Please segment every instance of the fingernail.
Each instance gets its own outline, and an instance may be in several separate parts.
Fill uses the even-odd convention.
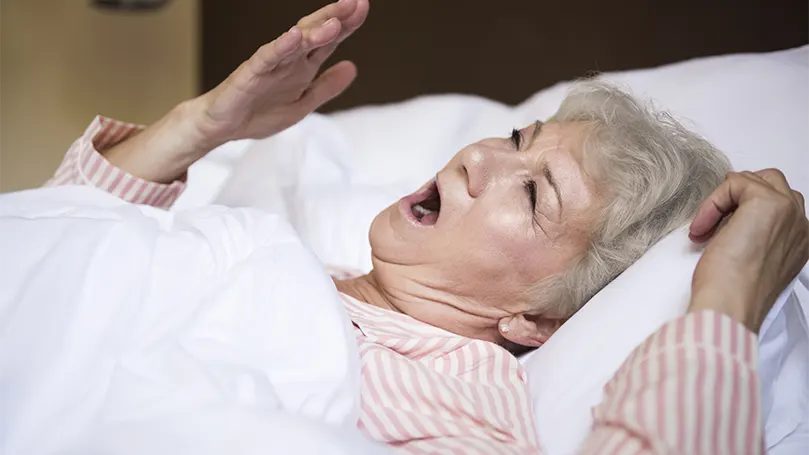
[[[335,18],[330,18],[324,23],[324,27],[336,22],[337,22],[337,19]]]

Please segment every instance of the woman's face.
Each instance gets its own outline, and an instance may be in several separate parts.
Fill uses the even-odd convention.
[[[375,218],[370,233],[375,275],[402,311],[419,320],[464,335],[482,339],[481,330],[494,328],[503,317],[533,310],[527,292],[542,279],[561,272],[585,249],[594,223],[597,206],[592,182],[583,171],[580,152],[584,126],[580,124],[542,124],[538,122],[515,132],[511,137],[486,139],[465,147],[423,188],[386,209]],[[398,298],[405,295],[417,298]]]

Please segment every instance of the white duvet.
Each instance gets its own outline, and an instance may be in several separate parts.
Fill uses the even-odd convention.
[[[0,436],[0,454],[93,453],[365,453],[371,450],[355,432],[359,394],[359,363],[353,334],[334,285],[314,256],[301,245],[292,229],[276,216],[249,209],[205,208],[171,213],[125,203],[97,190],[83,186],[28,191],[0,196]]]

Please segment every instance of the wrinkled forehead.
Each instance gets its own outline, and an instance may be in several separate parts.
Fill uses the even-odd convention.
[[[531,147],[531,152],[541,155],[547,159],[557,162],[552,164],[563,165],[578,173],[582,180],[589,180],[586,163],[585,146],[591,130],[591,126],[582,122],[556,122],[552,121],[541,125],[539,133],[536,132],[534,124],[528,127],[529,134],[536,135]]]
[[[598,127],[594,122],[576,121],[558,121],[552,118],[542,127],[542,134],[536,139],[548,140],[548,143],[541,142],[544,146],[555,142],[564,153],[573,159],[589,182],[595,184],[602,180],[603,172],[609,172],[609,163],[604,161],[604,157],[598,155],[598,147],[593,147],[593,142],[597,140]],[[541,138],[545,133],[549,133],[546,138]]]
[[[570,196],[575,198],[583,207],[591,207],[593,203],[598,202],[598,196],[601,192],[601,185],[598,177],[603,170],[605,164],[588,152],[587,143],[591,135],[592,125],[582,122],[560,122],[550,121],[541,126],[541,131],[536,137],[530,148],[537,158],[546,161],[555,172],[556,177],[567,190]],[[533,130],[528,134],[534,134]]]

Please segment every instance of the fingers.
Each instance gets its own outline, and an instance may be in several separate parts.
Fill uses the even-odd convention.
[[[780,200],[786,203],[785,195],[805,211],[805,202],[802,194],[791,189],[784,174],[778,169],[766,169],[755,172],[746,171],[738,173],[734,172],[729,173],[725,181],[716,188],[701,205],[690,227],[690,238],[694,241],[699,243],[707,241],[715,233],[723,218],[732,213],[744,200],[752,195],[759,195],[770,194],[772,200]]]
[[[357,6],[357,0],[341,0],[330,4],[299,20],[298,26],[305,29],[314,28],[332,18],[342,21],[348,19],[354,12]]]
[[[802,193],[798,191],[794,190],[792,190],[792,194],[793,196],[798,202],[801,208],[804,213],[806,212],[805,199]]]
[[[751,185],[760,183],[750,176],[733,172],[728,174],[725,181],[714,190],[699,207],[697,214],[691,224],[689,236],[693,242],[701,243],[708,240],[715,232],[723,218],[733,212],[745,196]]]
[[[310,62],[316,65],[320,65],[331,56],[336,49],[340,43],[336,40],[322,47],[314,49],[309,53],[307,57]]]
[[[803,213],[806,213],[805,200],[803,194],[791,188],[784,174],[778,169],[771,168],[756,172],[755,174],[759,176],[771,186],[781,193],[791,198],[800,208]]]
[[[339,36],[342,28],[341,19],[349,19],[356,9],[356,0],[343,0],[333,3],[300,20],[298,24],[272,42],[264,45],[256,51],[249,61],[249,65],[255,74],[260,74],[271,71],[284,62],[294,58],[299,54],[332,42]]]
[[[327,102],[342,93],[353,81],[356,78],[357,72],[355,65],[347,60],[334,65],[327,70],[316,79],[309,88],[297,102],[298,107],[307,114],[314,111]]]
[[[341,31],[338,37],[334,41],[327,44],[310,52],[308,57],[310,61],[318,65],[322,64],[334,51],[342,41],[346,39],[363,24],[367,17],[370,7],[368,0],[358,0],[356,7],[352,15],[347,19],[341,22]]]
[[[304,36],[301,48],[297,54],[302,54],[335,41],[340,34],[342,27],[340,20],[336,18],[331,18],[322,24],[309,28],[302,28]]]
[[[780,170],[771,168],[755,172],[754,174],[757,175],[776,189],[784,194],[789,195],[792,190],[789,185],[785,176]]]
[[[369,0],[357,0],[356,6],[352,14],[346,19],[341,19],[342,27],[341,33],[337,40],[338,43],[343,41],[361,26],[367,18],[370,7]]]
[[[364,22],[368,15],[370,7],[369,0],[357,0],[357,4],[353,13],[347,19],[342,21],[345,29],[346,36],[360,27]],[[345,40],[345,35],[340,38]]]
[[[275,68],[287,57],[292,54],[299,48],[302,38],[302,31],[297,27],[293,27],[275,40],[260,47],[248,61],[248,64],[255,74],[260,74],[271,71]]]
[[[304,31],[304,45],[302,46],[301,53],[306,53],[335,41],[341,33],[345,26],[344,22],[349,20],[354,14],[358,5],[356,0],[341,0],[335,3],[332,3],[309,15],[303,18],[298,22],[298,26]]]

